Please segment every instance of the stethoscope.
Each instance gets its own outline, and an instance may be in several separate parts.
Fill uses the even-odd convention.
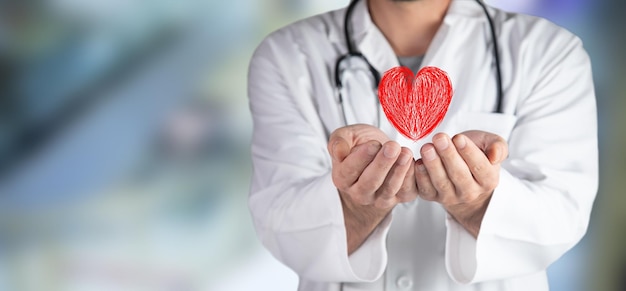
[[[344,88],[343,78],[345,73],[349,71],[353,73],[367,74],[370,82],[373,86],[372,90],[376,93],[381,77],[380,73],[376,70],[362,53],[357,50],[352,42],[352,36],[349,23],[351,19],[354,9],[359,0],[352,0],[347,9],[344,20],[344,34],[348,50],[347,54],[340,57],[337,61],[335,67],[335,83],[338,95],[338,101],[341,107],[343,115],[344,123],[348,125],[348,119],[344,102],[344,97],[342,92]],[[482,8],[487,18],[490,28],[493,45],[493,56],[495,61],[497,94],[497,101],[495,113],[502,113],[503,90],[502,87],[502,75],[500,65],[500,58],[498,50],[498,44],[493,20],[489,13],[484,3],[480,0],[475,0]],[[377,109],[377,121],[380,126],[380,110]]]

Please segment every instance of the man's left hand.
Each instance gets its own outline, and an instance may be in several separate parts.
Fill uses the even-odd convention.
[[[425,144],[420,150],[422,158],[417,160],[415,164],[415,174],[419,196],[423,199],[440,203],[456,221],[462,225],[473,235],[477,238],[482,220],[494,190],[499,182],[500,163],[508,156],[508,146],[506,141],[498,135],[482,131],[466,131],[451,138],[443,133],[436,134],[433,138],[433,143]]]

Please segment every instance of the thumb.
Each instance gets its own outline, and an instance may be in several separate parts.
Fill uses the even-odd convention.
[[[487,157],[491,164],[496,164],[500,163],[504,161],[508,155],[508,148],[506,142],[505,142],[501,140],[494,140],[493,142],[488,145],[486,150],[485,153]]]
[[[333,139],[332,138],[329,142],[329,155],[330,153],[332,159],[337,162],[341,162],[347,157],[350,152],[350,147],[349,143],[343,138],[341,137],[337,137]]]
[[[505,160],[508,155],[508,147],[507,142],[503,138],[496,134],[488,132],[476,130],[470,130],[462,133],[475,143],[477,147],[481,149],[485,154],[490,162],[490,163],[495,164],[500,163]]]

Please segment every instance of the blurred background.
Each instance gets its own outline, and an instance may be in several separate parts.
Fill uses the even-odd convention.
[[[345,6],[348,1],[316,0],[10,0],[0,1],[0,290],[14,291],[68,290],[227,290],[296,290],[297,276],[266,253],[256,238],[246,206],[251,167],[249,149],[252,124],[246,97],[247,66],[253,51],[266,34],[297,19]],[[626,218],[624,190],[626,186],[625,116],[626,36],[626,2],[614,0],[492,0],[487,3],[508,10],[543,16],[580,35],[592,59],[600,119],[601,183],[588,234],[582,242],[549,269],[552,291],[626,290]]]

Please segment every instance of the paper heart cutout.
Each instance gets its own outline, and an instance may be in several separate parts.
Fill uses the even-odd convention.
[[[451,82],[446,72],[436,67],[423,67],[415,76],[409,68],[401,66],[392,68],[385,72],[380,82],[378,93],[380,103],[386,116],[392,125],[404,136],[415,141],[431,133],[442,120],[447,112],[453,93]]]

